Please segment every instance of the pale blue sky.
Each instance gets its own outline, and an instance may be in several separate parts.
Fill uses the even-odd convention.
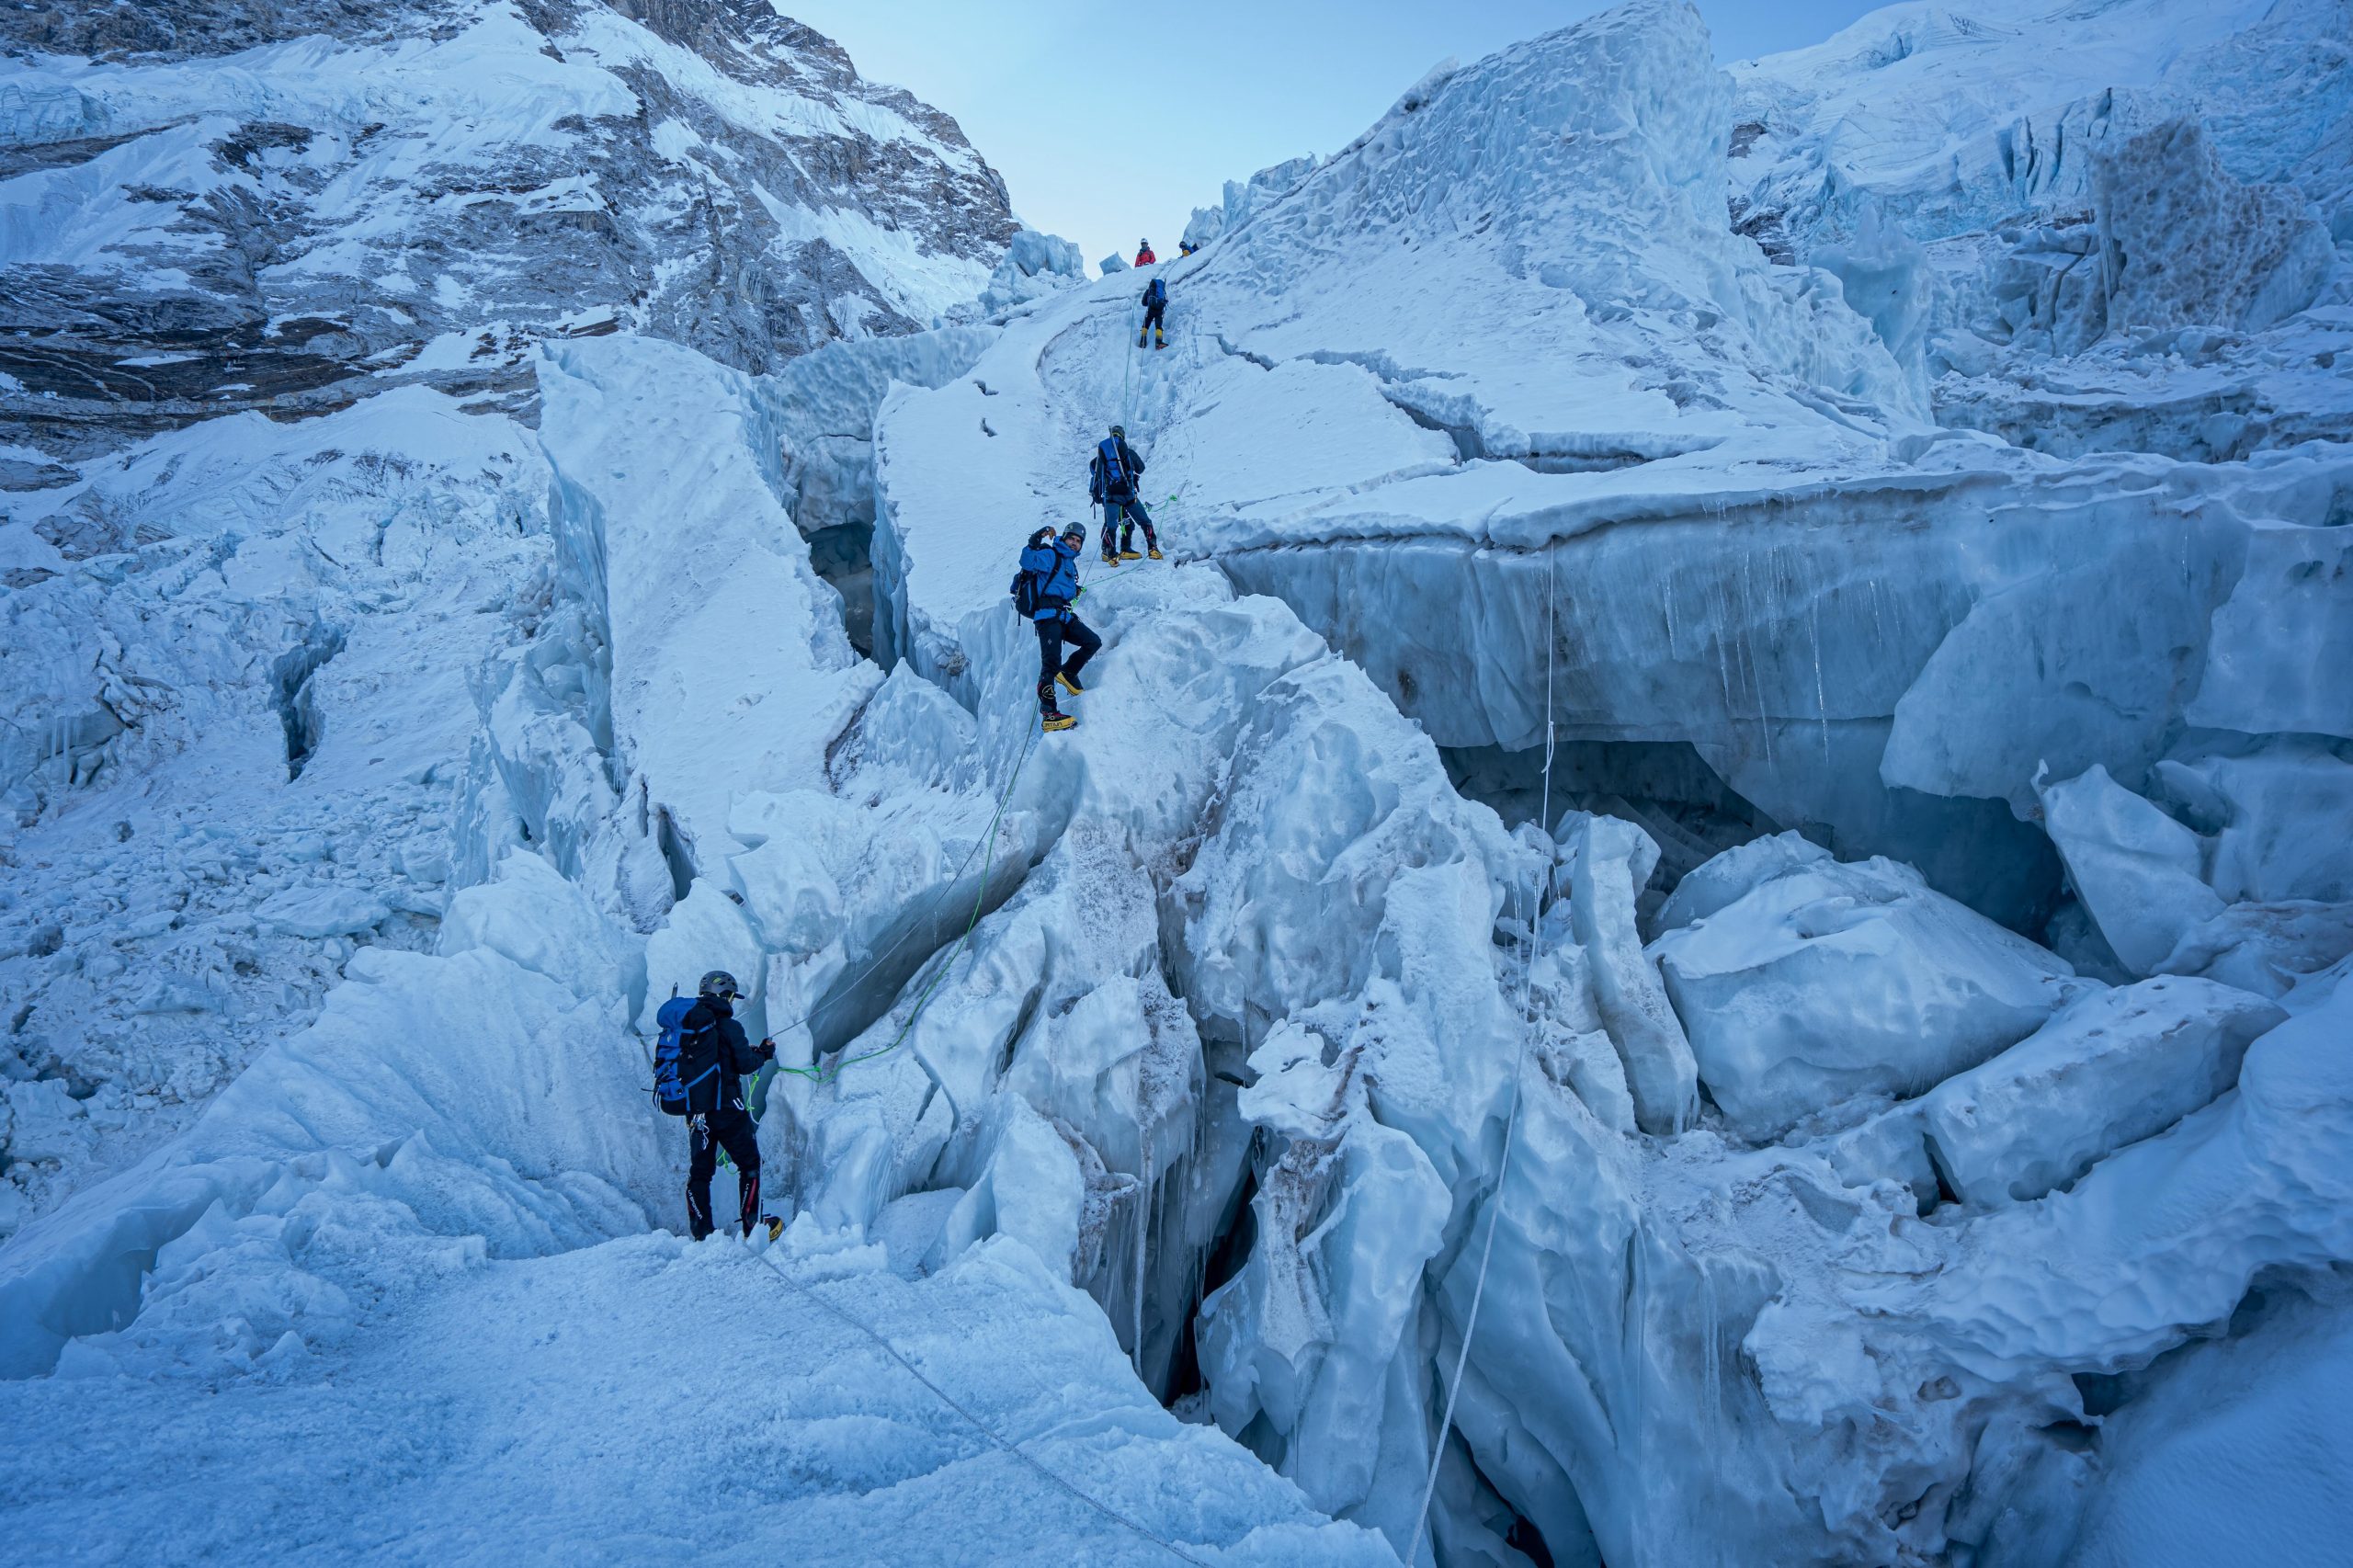
[[[1079,241],[1091,266],[1114,247],[1131,253],[1141,236],[1171,255],[1192,208],[1216,202],[1224,182],[1295,154],[1336,151],[1383,112],[1427,69],[1449,55],[1469,61],[1605,8],[1592,0],[1190,0],[1106,6],[1098,0],[777,0],[779,8],[843,43],[866,76],[903,85],[956,117],[973,143],[1006,178],[1017,212],[1034,226]],[[1876,6],[1870,0],[1697,0],[1725,62],[1818,41]]]

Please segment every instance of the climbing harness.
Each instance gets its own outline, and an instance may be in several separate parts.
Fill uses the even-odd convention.
[[[1205,1560],[1160,1536],[1129,1516],[1094,1497],[1033,1457],[933,1381],[879,1332],[794,1277],[764,1250],[756,1255],[790,1289],[876,1346],[883,1354],[995,1446],[1073,1498],[1144,1540],[1157,1546],[1181,1561],[1203,1568],[1211,1568]]]
[[[1528,1042],[1534,1030],[1533,985],[1535,969],[1543,953],[1543,884],[1551,879],[1550,864],[1540,869],[1540,882],[1529,907],[1530,950],[1523,987],[1523,1027],[1514,1063],[1501,1158],[1472,1300],[1465,1318],[1454,1371],[1440,1423],[1434,1438],[1432,1459],[1406,1559],[1410,1563],[1418,1558],[1449,1432],[1452,1430],[1457,1405],[1478,1320],[1514,1150],[1516,1128]],[[1556,727],[1552,707],[1555,653],[1554,634],[1556,612],[1552,565],[1547,562],[1547,619],[1546,742],[1539,825],[1549,829],[1550,782],[1556,744]]]

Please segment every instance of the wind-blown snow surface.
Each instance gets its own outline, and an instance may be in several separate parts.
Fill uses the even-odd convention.
[[[106,624],[122,653],[14,666],[59,726],[24,846],[49,854],[35,911],[85,895],[129,929],[128,854],[247,874],[197,802],[317,814],[324,854],[281,868],[221,964],[224,988],[375,925],[275,1016],[294,1023],[171,1142],[81,1162],[0,1255],[0,1403],[58,1442],[8,1460],[14,1538],[61,1550],[127,1526],[108,1478],[158,1468],[187,1422],[284,1493],[258,1499],[174,1468],[188,1557],[233,1542],[441,1559],[558,1539],[588,1552],[1153,1561],[1417,1562],[2066,1564],[2341,1559],[2343,1292],[2353,1245],[2348,719],[2325,662],[2353,623],[2336,543],[2349,516],[2340,250],[2301,301],[2328,162],[2247,163],[2256,121],[2201,108],[2083,187],[2119,265],[2063,338],[1927,311],[1913,256],[1963,233],[1892,199],[1835,232],[1786,207],[1822,267],[1778,260],[1733,227],[1743,108],[1774,69],[1842,108],[1776,136],[1774,168],[1834,170],[1832,126],[1892,113],[1909,73],[1848,92],[1847,54],[1717,73],[1696,14],[1648,0],[1419,83],[1355,145],[1245,185],[1202,254],[1171,264],[1173,346],[1137,353],[1134,273],[1074,285],[1066,252],[1020,241],[987,281],[998,324],[820,349],[761,377],[631,332],[535,347],[529,398],[502,414],[420,384],[305,425],[148,437],[88,519],[122,531],[98,567],[40,558],[46,614]],[[676,1244],[678,1138],[643,1099],[653,1006],[717,964],[783,1049],[763,1134],[785,1243]],[[1141,445],[1171,562],[1089,568],[1081,610],[1107,637],[1069,733],[1035,730],[1033,640],[1004,599],[1017,542],[1038,524],[1083,520],[1086,449],[1117,419]],[[2151,5],[2084,17],[2093,74],[2168,26],[2215,61],[2291,60],[2314,150],[2335,145],[2345,62],[2317,9],[2190,21]],[[342,569],[266,691],[227,632],[160,643],[136,629],[172,606],[258,614],[210,587],[262,547]],[[2143,378],[2067,439],[2027,444],[1953,394],[2019,400],[2109,356]],[[1942,103],[1957,142],[2063,87],[1995,62]],[[468,551],[386,530],[407,576],[362,572],[383,487],[414,483]],[[338,1433],[395,1483],[321,1484],[277,1457],[290,1433]],[[96,946],[23,916],[17,973],[85,985]],[[357,422],[452,419],[480,440],[430,464]],[[2259,363],[2266,412],[2232,429],[2177,413]],[[139,538],[142,520],[274,494],[196,546]],[[2290,286],[2214,284],[2197,235],[2256,245]],[[434,766],[361,827],[353,804],[401,741]],[[163,778],[238,744],[271,790]],[[704,1539],[674,1536],[663,1501],[703,1483],[724,1495]],[[833,594],[870,527],[870,643]],[[24,1085],[36,1136],[85,1104],[54,1071]],[[124,738],[98,716],[153,691],[189,715]],[[2152,233],[2185,237],[2174,293],[2131,269]],[[2022,12],[2012,52],[2061,56],[2073,22]],[[888,1335],[936,1393],[822,1302]],[[115,806],[136,778],[181,815]]]

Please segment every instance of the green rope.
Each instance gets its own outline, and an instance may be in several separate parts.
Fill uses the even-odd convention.
[[[963,931],[920,994],[907,1018],[889,1043],[874,1050],[836,1061],[829,1067],[815,1063],[805,1066],[777,1066],[778,1074],[796,1075],[823,1085],[835,1080],[846,1067],[885,1057],[904,1045],[925,1008],[970,941],[983,913],[993,869],[995,844],[1013,790],[1039,731],[1031,725],[995,810],[985,841],[980,881],[970,917]]]

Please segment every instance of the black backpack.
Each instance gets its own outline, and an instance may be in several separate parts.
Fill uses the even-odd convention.
[[[1017,568],[1010,585],[1011,603],[1017,613],[1024,619],[1030,619],[1040,607],[1040,585],[1037,574],[1027,568]],[[1029,548],[1038,548],[1051,536],[1051,529],[1043,529],[1029,541]]]

